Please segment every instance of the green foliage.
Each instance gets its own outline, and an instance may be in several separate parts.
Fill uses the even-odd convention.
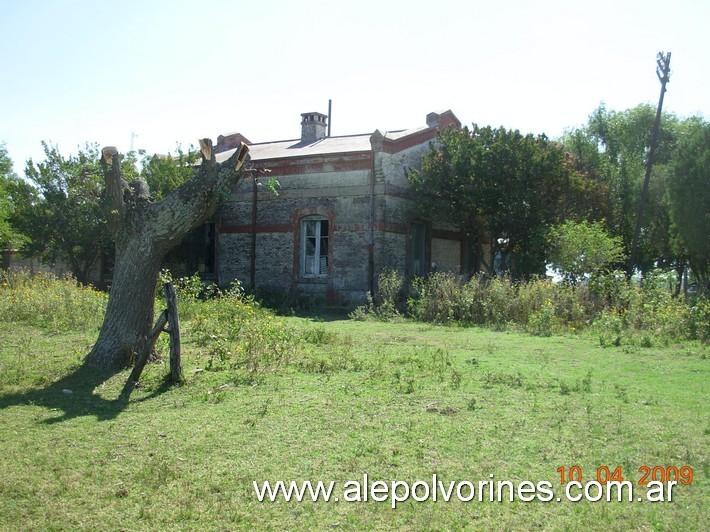
[[[152,200],[157,201],[163,199],[165,195],[194,176],[194,166],[198,160],[198,152],[191,146],[186,153],[179,145],[175,154],[161,155],[154,155],[142,158],[141,176],[148,184]]]
[[[667,183],[671,217],[674,229],[678,236],[678,240],[674,242],[677,252],[687,256],[692,271],[706,291],[710,286],[710,222],[710,123],[702,120],[689,124],[686,133],[679,141],[674,155],[672,168]]]
[[[25,323],[40,327],[63,331],[74,330],[95,330],[100,326],[107,300],[107,295],[85,286],[78,285],[76,281],[70,277],[59,279],[51,274],[38,274],[34,276],[25,271],[0,271],[0,321]]]
[[[648,273],[641,283],[630,283],[622,272],[597,273],[589,282],[575,284],[555,283],[541,277],[517,283],[506,277],[487,278],[477,275],[466,281],[450,273],[435,273],[425,278],[414,278],[406,288],[402,278],[392,271],[383,272],[382,279],[385,286],[400,288],[391,294],[408,293],[407,308],[392,314],[393,298],[381,299],[379,305],[371,299],[366,306],[359,307],[350,317],[363,320],[370,318],[386,321],[396,315],[399,319],[408,316],[418,321],[449,325],[482,325],[498,329],[517,328],[539,336],[548,336],[560,332],[579,332],[588,329],[598,335],[601,346],[628,344],[649,345],[687,339],[708,340],[710,328],[707,324],[708,308],[707,300],[702,298],[695,302],[673,296],[674,274],[658,270]]]
[[[295,358],[299,341],[299,334],[245,294],[238,282],[222,292],[213,285],[205,290],[198,276],[175,280],[183,344],[197,346],[198,355],[206,358],[206,370],[227,372],[235,383],[256,383],[272,369],[288,363]],[[107,301],[107,294],[79,285],[72,278],[58,279],[50,274],[31,275],[26,272],[7,272],[0,270],[0,322],[23,323],[56,331],[95,331],[101,324]],[[334,341],[333,334],[315,330],[303,335],[303,341],[315,344],[326,344]],[[166,271],[162,274],[163,280],[171,280],[170,273]],[[165,351],[167,344],[160,341],[157,347]],[[155,307],[162,310],[160,303]]]
[[[374,297],[368,292],[366,305],[356,308],[350,315],[351,319],[362,320],[372,317],[382,321],[389,321],[396,320],[405,309],[406,293],[406,284],[403,277],[395,270],[391,269],[384,269],[378,277],[378,283],[377,290]]]
[[[3,249],[17,239],[18,236],[11,226],[10,217],[14,210],[14,206],[7,186],[18,179],[12,170],[12,162],[8,155],[6,148],[4,144],[0,144],[0,249]]]
[[[690,310],[689,321],[689,334],[690,338],[700,340],[704,343],[710,343],[710,299],[704,298],[699,298],[693,305]]]
[[[216,288],[210,287],[206,287],[197,272],[191,276],[182,277],[175,279],[169,270],[163,268],[159,275],[159,285],[156,294],[164,300],[164,294],[162,288],[165,283],[172,282],[175,288],[177,298],[182,301],[189,300],[196,300],[206,291],[213,293]]]
[[[214,371],[229,371],[233,376],[234,381],[240,383],[256,383],[271,369],[286,364],[296,355],[297,336],[295,332],[274,316],[272,312],[262,308],[251,296],[246,296],[240,284],[235,282],[230,289],[222,291],[214,286],[210,287],[207,292],[208,297],[202,301],[191,300],[189,296],[179,300],[179,310],[182,315],[185,311],[184,306],[192,301],[194,307],[189,314],[190,319],[186,324],[186,333],[194,337],[196,344],[209,357],[206,369]],[[188,294],[196,292],[187,290]]]
[[[423,157],[421,171],[412,171],[409,175],[418,205],[433,217],[455,225],[480,237],[486,235],[493,244],[493,256],[499,251],[513,253],[512,272],[515,277],[527,276],[544,271],[545,227],[560,220],[563,210],[563,199],[572,182],[569,175],[572,170],[563,149],[544,136],[523,135],[518,131],[475,126],[471,129],[451,129],[439,134],[429,153]],[[486,269],[491,273],[494,267],[491,263]]]
[[[599,337],[599,342],[602,347],[612,346],[617,346],[621,345],[622,339],[624,332],[623,319],[618,309],[617,308],[606,309],[600,313],[594,322],[594,328]]]
[[[550,299],[544,301],[541,307],[537,310],[531,313],[528,318],[527,329],[534,334],[541,336],[551,336],[552,334],[555,320],[555,309]]]
[[[88,281],[89,273],[102,256],[112,256],[113,248],[107,227],[102,197],[104,180],[99,161],[99,145],[87,143],[76,155],[63,156],[56,146],[43,143],[45,159],[40,162],[27,161],[26,172],[27,180],[0,178],[0,239],[3,231],[2,219],[8,219],[15,233],[26,236],[21,242],[23,254],[39,257],[47,265],[59,261],[65,262],[78,280],[84,283]],[[129,182],[140,177],[137,170],[138,156],[143,156],[140,176],[148,184],[152,200],[159,200],[193,175],[196,156],[192,151],[184,152],[178,147],[176,155],[145,157],[143,153],[128,153],[121,160],[123,177]],[[6,166],[4,149],[0,149],[0,169]],[[8,210],[8,197],[12,213]]]
[[[570,154],[575,168],[588,177],[588,182],[595,185],[586,191],[597,207],[591,208],[589,202],[578,196],[569,217],[579,221],[605,219],[608,232],[615,238],[620,238],[625,254],[630,252],[655,114],[655,109],[649,105],[641,105],[621,112],[609,110],[603,105],[592,113],[586,126],[566,133],[562,141],[565,148]],[[682,119],[665,112],[661,119],[659,142],[656,150],[642,225],[635,268],[645,272],[658,267],[683,269],[686,249],[676,235],[684,223],[672,221],[672,215],[681,217],[687,201],[688,222],[696,227],[702,224],[702,213],[707,211],[707,170],[702,171],[695,177],[687,170],[706,157],[708,142],[701,137],[704,120],[694,117]],[[694,232],[688,234],[690,245],[707,245],[707,239]],[[697,135],[693,149],[682,148],[693,135]],[[680,183],[686,176],[694,184],[686,186]],[[678,171],[685,176],[679,179],[674,177]]]
[[[38,257],[48,265],[62,260],[70,267],[74,276],[82,283],[88,282],[90,270],[110,247],[110,242],[101,203],[103,178],[99,163],[98,145],[87,145],[75,155],[64,158],[56,147],[43,143],[45,160],[36,164],[32,160],[28,161],[25,172],[30,186],[17,184],[15,191],[16,202],[13,223],[17,230],[29,238],[22,249],[23,253]]]
[[[591,275],[599,272],[610,265],[622,261],[624,256],[620,237],[610,237],[605,230],[602,222],[576,222],[569,220],[551,229],[549,234],[550,246],[549,260],[552,267],[562,273],[567,281],[574,284]]]

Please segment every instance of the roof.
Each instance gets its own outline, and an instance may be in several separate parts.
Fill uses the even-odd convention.
[[[311,143],[304,143],[299,139],[249,144],[249,153],[252,161],[258,161],[296,157],[331,154],[364,152],[371,151],[372,147],[370,141],[372,133],[354,135],[327,137]],[[385,133],[385,138],[395,140],[403,137],[410,133],[414,133],[428,129],[424,127],[405,131],[389,132]],[[217,161],[221,162],[227,159],[235,152],[236,148],[216,154]]]
[[[343,136],[327,137],[310,143],[306,143],[299,139],[259,143],[248,143],[251,158],[253,162],[277,159],[332,154],[367,152],[372,150],[371,139],[374,135],[386,141],[398,141],[424,132],[428,130],[435,130],[439,125],[438,119],[445,116],[450,117],[446,124],[459,122],[450,110],[442,113],[431,113],[427,118],[428,125],[405,130],[390,131],[383,133],[378,132]],[[216,158],[219,163],[226,160],[236,151],[236,147],[216,154]],[[433,115],[437,121],[429,123]]]
[[[327,137],[311,143],[304,143],[300,139],[265,143],[257,143],[249,145],[251,159],[255,161],[280,158],[316,155],[353,152],[371,151],[370,134],[365,134],[331,137]]]

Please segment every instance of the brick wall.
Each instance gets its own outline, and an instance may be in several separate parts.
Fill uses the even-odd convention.
[[[361,299],[383,269],[392,267],[403,274],[407,273],[410,224],[417,221],[427,225],[427,260],[436,263],[439,271],[460,271],[461,245],[459,232],[437,220],[427,220],[417,208],[411,197],[407,175],[408,169],[419,168],[422,155],[427,152],[437,126],[450,124],[456,118],[450,114],[427,116],[428,126],[404,135],[384,135],[378,131],[369,138],[373,150],[259,160],[252,161],[258,169],[269,169],[280,185],[278,197],[259,189],[257,196],[255,287],[272,287],[326,296],[332,300]],[[251,270],[252,209],[253,193],[251,181],[246,181],[215,216],[218,229],[218,279],[223,286],[236,278],[249,285]],[[321,278],[305,278],[300,274],[299,247],[301,219],[309,215],[322,216],[329,221],[328,276]]]

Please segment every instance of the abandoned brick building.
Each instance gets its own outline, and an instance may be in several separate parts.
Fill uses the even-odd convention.
[[[426,115],[426,126],[407,130],[331,137],[327,135],[327,116],[318,112],[302,113],[301,139],[253,144],[238,133],[218,137],[216,148],[218,161],[228,159],[240,141],[249,144],[253,173],[262,180],[276,178],[280,184],[277,195],[257,185],[255,179],[246,179],[221,208],[204,231],[207,252],[199,267],[223,286],[238,278],[245,286],[260,288],[266,287],[325,297],[331,302],[360,299],[374,287],[378,275],[384,268],[392,268],[407,276],[422,275],[432,270],[459,272],[468,266],[465,238],[460,231],[422,216],[412,200],[406,170],[418,167],[437,131],[451,126],[460,128],[460,122],[451,111]]]

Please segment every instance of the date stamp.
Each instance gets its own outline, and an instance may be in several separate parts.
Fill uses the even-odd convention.
[[[611,501],[615,494],[618,501],[626,500],[630,501],[671,502],[673,487],[679,484],[688,486],[693,480],[693,468],[687,465],[679,467],[675,466],[652,466],[643,465],[638,468],[639,477],[634,479],[637,486],[645,488],[645,497],[634,496],[634,482],[625,477],[622,466],[611,467],[604,465],[597,467],[595,472],[590,474],[590,478],[585,479],[581,466],[574,465],[570,467],[561,466],[556,470],[559,475],[559,481],[565,488],[565,493],[568,500],[576,502],[584,498],[589,501],[594,502],[601,500],[605,495],[607,501]],[[577,493],[572,493],[573,488]]]
[[[640,476],[637,481],[639,485],[646,486],[651,482],[659,482],[663,483],[674,482],[684,485],[688,485],[692,483],[693,479],[693,468],[687,465],[681,467],[671,466],[657,466],[651,467],[646,465],[642,465],[638,469]],[[610,482],[624,482],[625,478],[621,466],[617,466],[612,470],[609,466],[603,465],[596,468],[596,481],[602,484],[606,484]],[[583,482],[584,476],[581,467],[576,464],[568,468],[564,466],[560,466],[557,470],[560,476],[560,483],[563,485],[569,482]]]
[[[685,486],[690,485],[693,481],[693,468],[686,465],[681,467],[671,466],[656,466],[652,467],[643,465],[637,469],[641,476],[636,483],[640,486],[647,486],[649,482],[676,482]],[[608,466],[604,465],[598,467],[596,471],[596,481],[602,484],[607,484],[610,482],[624,482],[624,473],[621,466],[616,466],[613,470]],[[584,475],[580,466],[575,465],[568,468],[564,466],[557,467],[557,471],[560,475],[560,484],[564,485],[568,482],[582,482]]]

